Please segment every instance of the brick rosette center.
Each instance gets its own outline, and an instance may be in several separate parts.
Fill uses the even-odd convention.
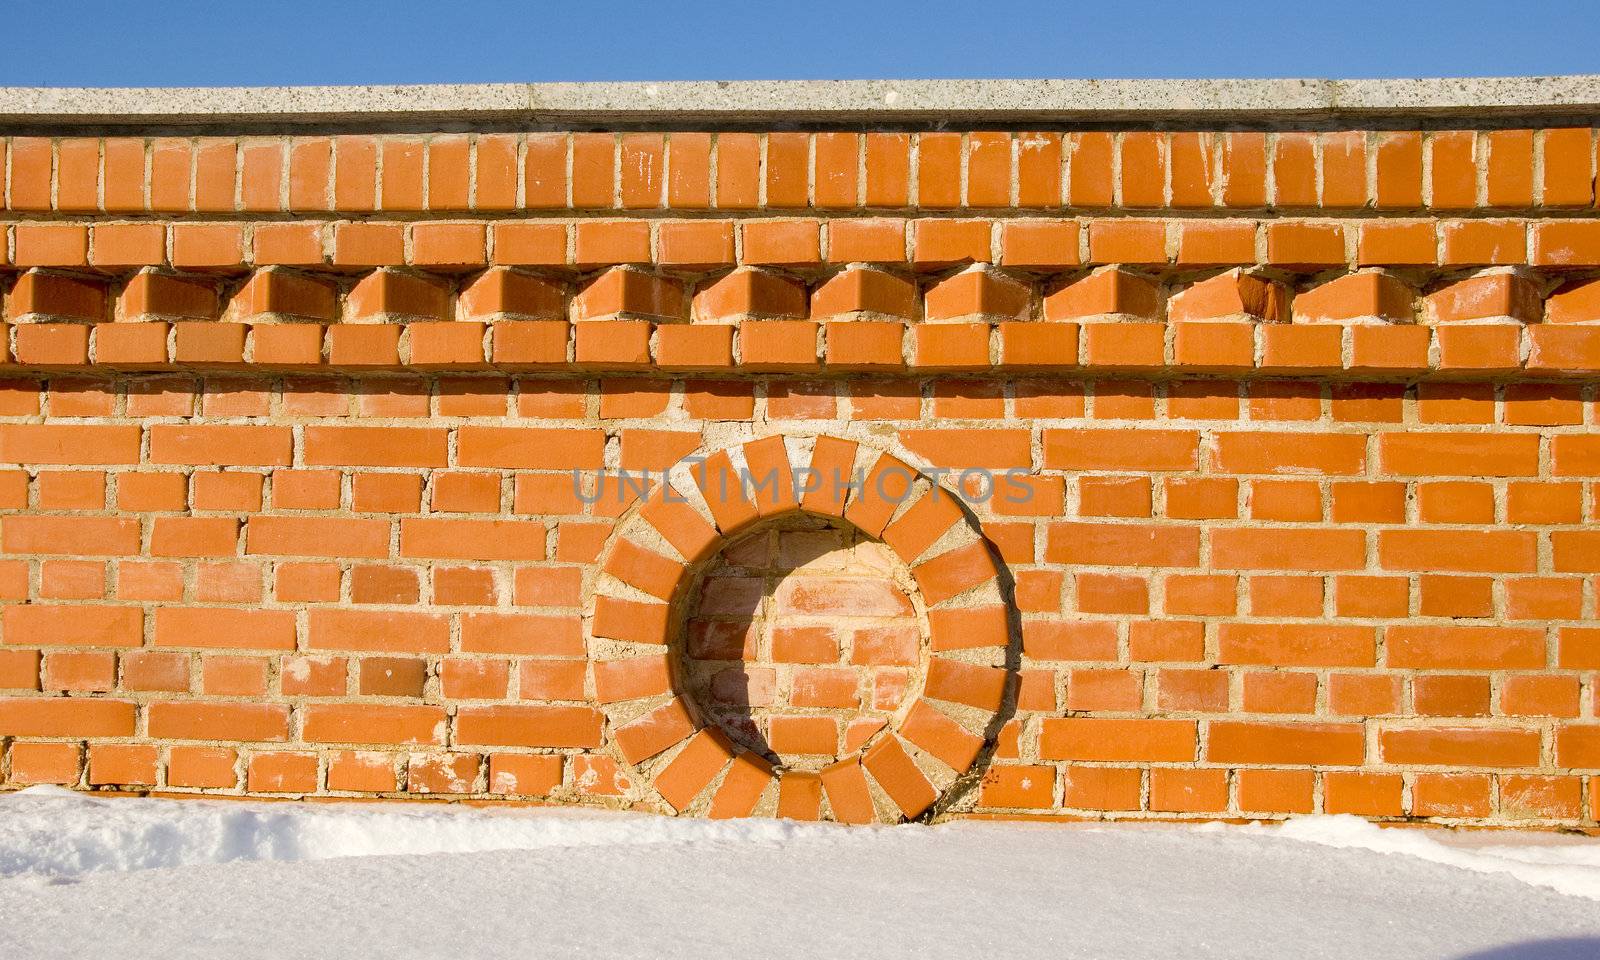
[[[699,711],[738,745],[754,751],[778,767],[815,771],[871,745],[921,688],[925,638],[924,618],[910,573],[887,546],[848,529],[813,518],[799,518],[748,534],[726,547],[698,580],[685,630],[682,664],[688,690]]]

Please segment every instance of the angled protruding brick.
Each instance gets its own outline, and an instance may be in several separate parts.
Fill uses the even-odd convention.
[[[1063,285],[1044,298],[1045,320],[1069,320],[1084,317],[1107,315],[1124,315],[1145,319],[1156,318],[1159,307],[1159,290],[1154,282],[1118,267],[1106,267],[1078,280]]]
[[[1361,320],[1408,322],[1414,319],[1412,289],[1401,280],[1383,271],[1366,271],[1339,277],[1295,296],[1292,306],[1294,322],[1341,322]]]
[[[868,319],[880,317],[911,319],[915,317],[917,308],[917,293],[915,284],[909,280],[884,270],[868,266],[852,265],[819,286],[811,296],[811,314],[816,319]]]
[[[120,319],[127,321],[178,319],[215,319],[219,312],[219,301],[215,284],[201,280],[182,278],[145,269],[130,280],[120,295],[118,313]]]
[[[1587,279],[1568,282],[1557,289],[1545,300],[1543,318],[1545,323],[1571,323],[1600,321],[1600,279]]]
[[[586,286],[574,299],[575,318],[582,320],[628,315],[666,320],[680,320],[684,318],[684,300],[682,284],[676,279],[651,273],[631,266],[617,266],[603,272]]]
[[[1536,322],[1542,310],[1540,291],[1528,277],[1505,272],[1474,276],[1458,281],[1424,297],[1424,316],[1427,321],[1437,323],[1509,319],[1522,322]]]
[[[92,323],[106,321],[108,298],[105,284],[94,280],[43,272],[34,268],[23,274],[12,289],[7,300],[6,318],[14,322],[68,322]]]
[[[377,322],[414,319],[444,320],[449,318],[449,293],[444,287],[430,280],[396,270],[384,268],[375,271],[362,278],[349,292],[346,307],[346,319],[355,322]]]
[[[1031,315],[1032,292],[1029,286],[987,266],[977,265],[936,283],[926,291],[924,303],[926,320],[939,320],[979,317],[1007,320],[1025,319]]]
[[[692,307],[696,319],[715,320],[729,318],[741,319],[751,317],[798,318],[806,316],[806,291],[803,283],[796,279],[770,270],[750,267],[742,267],[710,283],[694,295]]]
[[[565,316],[565,287],[560,282],[507,267],[495,267],[484,272],[462,288],[459,297],[460,312],[466,320],[514,319],[559,319]]]
[[[332,284],[321,279],[280,267],[268,267],[256,271],[231,300],[228,311],[230,318],[242,321],[262,319],[281,321],[333,321],[337,315],[337,292]]]
[[[1171,320],[1206,320],[1243,317],[1269,322],[1282,321],[1288,319],[1287,292],[1283,285],[1235,269],[1192,285],[1171,298],[1168,305],[1168,315]]]

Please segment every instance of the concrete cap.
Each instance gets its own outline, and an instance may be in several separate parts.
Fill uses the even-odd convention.
[[[1225,121],[1394,117],[1567,116],[1600,112],[1600,75],[1539,77],[1372,80],[1276,79],[1151,80],[934,80],[677,82],[285,87],[150,88],[0,88],[0,124],[23,125],[295,123],[518,122],[559,124],[780,123],[861,122],[1162,120]]]

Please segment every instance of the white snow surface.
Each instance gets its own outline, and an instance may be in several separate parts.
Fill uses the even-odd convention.
[[[1382,829],[1353,817],[1308,817],[1279,826],[1055,825],[962,822],[936,827],[849,828],[766,820],[708,822],[564,808],[489,810],[428,804],[336,805],[96,798],[52,787],[0,795],[0,957],[351,957],[928,958],[994,956],[1090,960],[1307,958],[1516,960],[1600,960],[1600,841],[1552,834]]]

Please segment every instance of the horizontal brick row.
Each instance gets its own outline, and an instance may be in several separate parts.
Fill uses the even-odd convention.
[[[517,598],[549,609],[433,613],[406,609],[399,569],[361,564],[351,567],[349,600],[339,599],[337,572],[280,563],[275,570],[281,609],[158,606],[144,615],[137,606],[71,602],[82,597],[62,596],[5,608],[6,644],[0,648],[0,689],[15,691],[317,698],[584,701],[588,671],[576,606],[561,610],[565,590],[577,568],[534,568],[537,575],[519,579]],[[1583,685],[1597,662],[1594,627],[1560,627],[1556,665],[1543,667],[1543,629],[1428,623],[1387,628],[1394,655],[1377,665],[1374,626],[1358,624],[1336,628],[1286,622],[1225,620],[1216,632],[1217,663],[1208,664],[1200,651],[1205,625],[1183,620],[1139,624],[1129,635],[1130,663],[1119,664],[1113,650],[1097,654],[1095,644],[1116,644],[1116,622],[1088,617],[1071,625],[1060,619],[1026,619],[1021,710],[1048,714],[1093,711],[1106,717],[1156,711],[1168,717],[1204,718],[1241,712],[1301,719],[1575,719],[1596,716]],[[298,597],[311,604],[351,603],[349,610],[314,607],[306,618],[304,652],[277,654],[294,646]],[[467,583],[463,568],[440,567],[436,583]],[[816,663],[805,651],[780,652],[773,663]],[[454,629],[459,650],[440,651],[436,636]],[[878,666],[904,663],[886,651],[860,661]],[[245,589],[201,598],[246,603]],[[223,581],[205,576],[221,565],[197,568],[199,587]],[[459,606],[450,595],[437,601],[439,607]],[[146,624],[154,643],[142,647]],[[604,661],[594,676],[605,685]],[[220,632],[196,636],[195,627]]]
[[[589,320],[427,321],[361,324],[190,321],[92,324],[57,322],[0,323],[0,370],[131,372],[252,370],[261,372],[514,371],[891,374],[949,371],[1178,377],[1221,373],[1238,377],[1320,375],[1349,379],[1459,379],[1585,377],[1600,369],[1600,325],[1465,324],[1454,326],[1325,323],[1277,324],[1247,320],[1094,322],[968,321],[937,323],[756,319],[714,324],[663,324],[634,315]]]
[[[648,265],[689,275],[740,265],[818,270],[827,265],[870,263],[933,272],[968,263],[991,263],[1023,271],[1050,272],[1086,265],[1119,264],[1187,269],[1260,265],[1291,273],[1314,273],[1332,268],[1532,266],[1562,271],[1600,268],[1600,220],[1585,218],[1184,219],[1180,217],[970,218],[848,217],[844,218],[436,220],[409,222],[393,220],[189,221],[25,221],[3,226],[0,266],[117,272],[149,265],[228,274],[271,265],[353,272],[392,265],[457,274],[496,265],[584,271],[620,264]]]
[[[1023,671],[1020,709],[1048,717],[1070,711],[1129,717],[1154,714],[1199,719],[1242,712],[1294,721],[1316,719],[1359,720],[1363,718],[1484,723],[1491,718],[1518,718],[1530,722],[1548,719],[1574,720],[1595,715],[1583,698],[1584,674],[1570,667],[1558,673],[1443,670],[1421,674],[1341,668],[1314,669],[1306,665],[1281,670],[1259,662],[1251,665],[1208,665],[1198,661],[1173,660],[1158,666],[1139,659],[1144,656],[1182,656],[1173,644],[1158,652],[1147,650],[1152,629],[1133,633],[1134,660],[1129,664],[1084,662],[1076,666],[1048,669],[1046,661],[1030,661]],[[1275,628],[1302,641],[1316,632],[1316,627],[1271,624],[1240,628],[1266,637]],[[1225,660],[1241,659],[1230,651]]]
[[[1000,763],[990,769],[980,790],[979,809],[1019,813],[1052,811],[1097,816],[1143,812],[1159,817],[1206,815],[1247,817],[1321,813],[1383,818],[1403,817],[1493,820],[1503,823],[1580,820],[1600,799],[1592,776],[1586,792],[1584,777],[1520,773],[1464,773],[1349,770],[1319,772],[1305,767],[1228,769],[1220,767],[1113,767],[1083,764],[1059,765]]]
[[[7,604],[2,612],[8,688],[39,689],[37,650],[27,662],[28,647],[123,650],[146,644],[165,649],[363,651],[582,657],[584,652],[577,613],[441,609],[513,599],[496,595],[496,568],[469,569],[453,562],[500,557],[450,556],[428,568],[384,565],[353,558],[343,593],[338,564],[215,562],[215,555],[200,554],[193,576],[193,594],[213,606],[182,606],[183,570],[176,562],[121,562],[117,567],[117,602],[80,602],[107,593],[107,563],[43,561],[33,602]],[[1198,576],[1168,577],[1170,613],[1229,616],[1213,633],[1214,659],[1223,666],[1329,669],[1352,668],[1459,671],[1596,670],[1600,636],[1575,615],[1583,609],[1581,580],[1567,611],[1538,611],[1548,616],[1570,615],[1576,626],[1458,624],[1452,610],[1424,607],[1412,623],[1377,629],[1370,621],[1406,615],[1404,609],[1385,612],[1381,595],[1344,614],[1349,625],[1334,627],[1288,622],[1323,616],[1318,577],[1251,577],[1249,615],[1238,616],[1232,592],[1202,607],[1195,593],[1179,598],[1179,578],[1192,591]],[[1083,662],[1101,672],[1075,672],[1066,690],[1070,709],[1139,710],[1139,673],[1106,674],[1103,664],[1115,661],[1118,621],[1090,616],[1073,622],[1042,617],[1023,620],[1023,651],[1032,663]],[[1536,683],[1548,688],[1519,690],[1516,681],[1536,678],[1509,674],[1498,688],[1505,715],[1578,716],[1580,674],[1561,672]],[[1319,713],[1314,673],[1263,675],[1241,669],[1246,710],[1274,713]],[[1197,619],[1165,623],[1169,642],[1184,636],[1192,645],[1160,644],[1155,623],[1130,632],[1133,660],[1142,663],[1200,663],[1207,626]],[[1162,675],[1157,701],[1167,710],[1225,712],[1230,702],[1228,672],[1218,672],[1205,682],[1179,669]],[[1361,687],[1363,675],[1340,676],[1351,692],[1329,690],[1331,715],[1405,714],[1400,685],[1407,677],[1398,673],[1379,678],[1386,687]],[[1437,700],[1450,710],[1424,709],[1423,678],[1412,678],[1418,715],[1471,716],[1490,713],[1491,679],[1480,674],[1452,692],[1440,676]],[[559,610],[575,574],[572,567],[532,566],[517,582],[515,599]],[[1096,614],[1143,615],[1145,609],[1107,604],[1101,574],[1079,580],[1077,604]],[[1262,709],[1276,697],[1253,689],[1282,681],[1282,702],[1303,704],[1298,708]],[[1471,580],[1423,574],[1424,605],[1437,585]],[[273,604],[247,608],[213,605],[219,602],[261,604],[266,581],[275,580]],[[1562,709],[1513,709],[1547,696]],[[1316,601],[1316,609],[1295,606],[1297,586]],[[419,584],[429,579],[437,600],[419,601]],[[1231,576],[1210,576],[1216,585],[1238,587]],[[111,653],[105,652],[106,677],[116,677]],[[323,695],[343,693],[343,681]],[[318,555],[316,551],[292,551],[289,556]],[[1406,586],[1405,577],[1380,578]],[[356,604],[337,610],[323,604]],[[1080,681],[1094,693],[1073,688]]]
[[[139,378],[105,379],[66,374],[0,379],[0,419],[30,419],[46,413],[70,426],[82,418],[211,418],[225,423],[238,418],[393,420],[433,428],[455,425],[461,418],[509,418],[615,430],[611,421],[645,421],[622,428],[702,431],[712,422],[800,423],[820,427],[819,421],[895,421],[914,431],[907,436],[936,437],[940,419],[952,427],[1009,419],[1028,421],[1020,426],[1092,428],[1060,421],[1104,420],[1131,421],[1123,429],[1180,426],[1152,421],[1186,421],[1296,423],[1543,427],[1554,436],[1596,421],[1596,387],[1579,383],[1328,383],[1312,378],[1237,381],[1221,378],[1159,380],[1031,376],[997,379],[961,375],[871,376],[831,379],[773,374],[750,378],[467,374],[461,375],[262,377],[214,371]],[[1556,462],[1577,455],[1590,441],[1576,437],[1553,442]],[[1089,439],[1115,442],[1115,436],[1103,433]],[[1199,442],[1198,434],[1177,434],[1190,443]]]
[[[981,786],[979,809],[1081,812],[1091,814],[1146,812],[1154,815],[1353,814],[1362,816],[1533,821],[1576,821],[1584,817],[1584,777],[1510,772],[1415,772],[1256,767],[1168,766],[1137,767],[1076,764],[1065,766],[1000,762],[988,771]],[[10,745],[8,785],[48,784],[200,791],[345,795],[407,793],[414,800],[427,796],[552,797],[565,800],[614,797],[624,793],[628,781],[607,756],[513,753],[266,750],[229,747],[18,740]]]
[[[50,697],[0,696],[0,728],[9,736],[51,738],[102,738],[133,737],[137,729],[154,739],[186,741],[283,742],[443,746],[463,745],[547,748],[594,748],[601,745],[602,714],[590,706],[525,703],[462,705],[449,712],[440,704],[314,702],[296,705],[235,700],[192,700],[158,699],[145,702],[107,697]]]
[[[1197,519],[1443,526],[1507,523],[1544,526],[1577,526],[1596,513],[1594,484],[1578,482],[1596,469],[1557,462],[1551,479],[1458,477],[1461,468],[1445,460],[1419,461],[1420,467],[1401,467],[1382,460],[1373,472],[1382,480],[1310,467],[1300,468],[1310,479],[1283,479],[1272,472],[1288,460],[1250,464],[1258,475],[1170,476],[1160,479],[1099,471],[1131,471],[1126,455],[1109,449],[1099,459],[1078,455],[1070,465],[1052,455],[1034,476],[1002,477],[991,511],[1000,516]],[[359,513],[501,513],[508,493],[513,514],[555,516],[606,516],[622,509],[618,482],[532,471],[504,475],[479,468],[434,473],[343,471],[322,466],[259,470],[230,465],[228,470],[153,469],[124,471],[39,469],[32,475],[16,467],[0,471],[0,508],[51,511],[103,510],[112,504],[123,513],[258,511],[266,505],[291,510],[349,510]],[[619,436],[620,457],[633,470],[660,469],[700,443],[699,432],[624,429]],[[1251,437],[1251,442],[1306,445],[1306,435],[1278,431]],[[914,444],[954,439],[955,431],[907,431]],[[1167,441],[1170,437],[1123,429],[1129,443]],[[976,467],[946,455],[941,474]],[[1442,437],[1439,449],[1464,449],[1459,436]],[[1232,447],[1224,435],[1219,461],[1233,456]],[[128,524],[118,535],[132,540],[137,527]],[[1090,442],[1101,430],[1078,435]],[[1048,436],[1047,442],[1079,439]]]
[[[1023,764],[1001,761],[986,772],[978,799],[978,810],[1042,811],[1095,816],[1147,813],[1156,817],[1341,813],[1371,817],[1543,823],[1582,821],[1595,804],[1594,777],[1507,772],[1409,772],[1393,769],[1234,768],[1190,765],[1123,766]],[[548,797],[569,802],[622,797],[631,784],[614,760],[604,755],[446,752],[324,751],[126,743],[14,740],[10,748],[8,787],[43,783],[184,793],[208,792],[345,796],[406,793],[408,799]]]
[[[919,460],[944,474],[969,468],[1039,472],[1115,471],[1149,475],[1205,472],[1211,475],[1395,479],[1461,477],[1487,485],[1503,478],[1582,478],[1600,475],[1600,442],[1583,430],[1565,430],[1548,437],[1526,426],[1491,431],[1450,429],[1467,421],[1453,419],[1421,426],[1387,423],[1378,429],[1307,430],[1301,420],[1316,418],[1314,396],[1310,416],[1260,417],[1261,423],[1209,429],[1125,425],[999,428],[985,425],[904,428],[896,438]],[[152,466],[466,468],[532,471],[596,471],[603,468],[666,469],[701,448],[702,429],[603,428],[599,426],[468,422],[448,425],[337,425],[333,424],[133,422],[0,422],[0,455],[15,465],[98,467],[144,463]],[[9,507],[25,496],[25,489],[8,483],[3,498]],[[819,421],[822,407],[814,406],[797,419]],[[1081,403],[1082,397],[1066,393],[1064,404]],[[668,445],[662,434],[677,434],[679,442]],[[103,482],[103,472],[83,472]]]
[[[1566,669],[1593,669],[1596,634],[1581,624],[1593,617],[1591,570],[1544,575],[1477,569],[1417,572],[1414,564],[1390,561],[1380,569],[1323,573],[1296,568],[1247,571],[1221,566],[1209,571],[1186,567],[1094,570],[1069,576],[1056,564],[1023,571],[1028,613],[1044,618],[1024,620],[1024,644],[1041,660],[1109,659],[1062,655],[1074,640],[1117,647],[1117,617],[1218,618],[1260,621],[1216,631],[1217,644],[1245,657],[1278,634],[1296,644],[1318,640],[1322,657],[1373,662],[1377,622],[1406,617],[1427,621],[1425,631],[1395,628],[1396,658],[1432,669],[1472,667],[1465,652],[1452,663],[1449,644],[1485,644],[1478,666],[1530,667],[1547,659]],[[100,552],[70,559],[49,551],[0,561],[0,600],[69,606],[16,615],[16,627],[49,630],[81,613],[96,621],[69,628],[130,641],[143,635],[145,621],[136,609],[72,607],[70,601],[260,603],[270,599],[289,611],[310,605],[354,603],[395,607],[573,607],[583,579],[580,565],[594,559],[596,529],[569,522],[551,552],[551,563],[511,571],[482,559],[324,557],[313,547],[304,562],[291,556],[164,550],[149,555]],[[1198,662],[1207,636],[1202,623],[1186,620],[1169,627],[1183,646],[1163,647],[1148,623],[1130,634],[1135,660]],[[1317,639],[1312,621],[1327,618],[1349,623],[1352,629],[1325,630],[1331,639]],[[1055,619],[1065,612],[1085,622],[1077,632],[1063,632]],[[1506,631],[1477,629],[1484,623],[1503,620],[1517,627]],[[1019,529],[1015,521],[989,524],[1002,536]],[[1543,623],[1565,624],[1549,635],[1527,627]],[[276,614],[261,619],[283,628],[289,621]],[[1226,676],[1218,673],[1209,679],[1225,694]],[[1036,558],[1013,553],[1012,561],[1032,565]],[[1441,539],[1471,542],[1472,537],[1455,533]],[[1438,629],[1456,621],[1465,629],[1453,632]],[[1320,532],[1301,529],[1304,539],[1316,539]],[[1296,663],[1314,655],[1304,651],[1292,655]],[[1554,655],[1533,649],[1547,642]]]
[[[499,211],[531,209],[744,210],[898,208],[1156,208],[1452,210],[1592,207],[1594,201],[1595,143],[1590,127],[1483,131],[1056,132],[692,132],[362,135],[274,137],[12,137],[2,145],[10,158],[5,207],[17,211],[130,212]]]
[[[565,626],[566,641],[532,644],[541,631],[559,633],[553,617],[530,614],[476,614],[462,623],[475,638],[468,650],[431,659],[391,650],[368,651],[363,657],[330,654],[322,651],[266,656],[244,643],[210,645],[197,657],[191,643],[162,643],[147,649],[99,650],[66,644],[43,650],[9,645],[0,650],[0,690],[83,694],[116,693],[142,702],[153,697],[169,699],[159,710],[178,713],[174,695],[206,697],[220,712],[255,717],[264,711],[273,718],[271,730],[289,730],[288,711],[275,707],[222,701],[266,696],[318,701],[358,697],[381,717],[386,711],[380,703],[495,700],[584,702],[588,665],[576,640],[576,614]],[[303,710],[307,739],[318,740],[327,718],[357,712],[337,702]],[[432,741],[442,708],[390,714],[417,720],[422,739]],[[355,611],[345,616],[387,622],[392,629],[405,628],[417,615]],[[248,619],[237,611],[213,610],[208,613],[214,625],[236,627]],[[401,742],[371,735],[357,742]],[[185,701],[194,712],[203,709],[202,703]],[[511,638],[523,640],[519,652]],[[542,656],[523,659],[532,650]]]
[[[1376,746],[1374,762],[1410,766],[1450,766],[1488,768],[1534,768],[1542,763],[1543,739],[1538,728],[1511,726],[1423,726],[1412,723],[1288,723],[1258,720],[1121,719],[1108,717],[1045,718],[1039,722],[1038,756],[1042,759],[1099,762],[1206,762],[1271,766],[1301,764],[1328,767],[1359,766],[1368,760],[1369,741]],[[1581,769],[1594,760],[1591,724],[1559,728],[1555,737],[1558,766]]]
[[[1100,569],[1069,575],[1055,562],[1022,572],[1028,611],[1046,619],[1024,621],[1024,645],[1040,660],[1074,660],[1072,641],[1104,643],[1115,651],[1117,618],[1162,615],[1261,621],[1215,631],[1217,645],[1243,658],[1280,635],[1286,642],[1322,645],[1291,655],[1296,663],[1320,655],[1325,665],[1374,659],[1375,622],[1410,617],[1425,622],[1423,631],[1397,626],[1389,633],[1394,661],[1427,668],[1536,667],[1547,661],[1568,669],[1594,668],[1596,634],[1582,625],[1592,614],[1593,565],[1549,574],[1488,569],[1481,558],[1436,571],[1391,549],[1375,570],[1361,565],[1331,574],[1282,563],[1140,566],[1115,556]],[[39,636],[116,636],[127,642],[143,635],[145,622],[136,609],[57,607],[69,601],[259,603],[270,598],[288,610],[308,605],[349,603],[401,607],[572,607],[582,579],[578,565],[592,561],[602,527],[568,521],[550,551],[551,563],[509,571],[493,556],[338,556],[316,546],[239,554],[226,548],[166,545],[148,554],[106,548],[70,559],[49,548],[0,561],[0,599],[48,605],[15,617],[16,630],[34,629]],[[1190,641],[1181,656],[1134,631],[1130,644],[1153,652],[1134,659],[1193,662],[1204,648],[1204,625],[1187,620],[1170,628]],[[1291,534],[1300,541],[1341,538],[1316,528],[1267,528],[1260,540]],[[1495,536],[1451,531],[1433,537],[1446,543],[1493,545]],[[1306,621],[1324,618],[1351,623],[1320,638]],[[1013,520],[987,524],[1001,537],[1032,529]],[[1085,621],[1080,630],[1063,632],[1054,618],[1065,612]],[[300,523],[304,531],[333,533],[339,524]],[[294,625],[280,613],[260,619],[284,630]],[[1379,541],[1407,547],[1430,539],[1420,536]],[[93,523],[57,525],[68,535],[93,529]],[[1013,549],[1008,560],[1030,566],[1040,561]],[[1478,628],[1499,619],[1517,626],[1499,631]],[[1472,642],[1485,645],[1476,662],[1464,651]],[[1527,627],[1543,623],[1569,624],[1549,633]],[[93,614],[93,623],[71,624],[76,613]],[[1441,629],[1453,621],[1475,621],[1454,632]],[[173,630],[189,624],[176,614],[166,620]],[[181,522],[153,527],[183,529]]]
[[[181,792],[243,790],[252,794],[407,794],[413,801],[431,795],[452,799],[471,794],[576,800],[617,797],[628,783],[615,761],[600,753],[571,754],[449,751],[390,752],[379,750],[342,750],[322,752],[288,749],[239,749],[229,746],[183,745],[17,740],[10,745],[7,786],[50,784],[78,787],[154,788]]]

